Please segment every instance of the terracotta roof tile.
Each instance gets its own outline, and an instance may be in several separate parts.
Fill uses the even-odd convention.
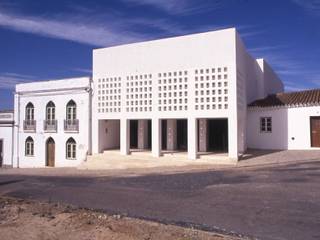
[[[320,89],[311,89],[313,90],[308,90],[296,92],[282,93],[275,94],[269,95],[265,98],[263,99],[259,99],[249,104],[249,107],[271,107],[286,106],[307,105],[320,105]]]

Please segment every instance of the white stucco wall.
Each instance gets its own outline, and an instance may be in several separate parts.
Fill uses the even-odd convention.
[[[238,155],[237,142],[237,137],[233,134],[237,132],[237,128],[236,77],[236,73],[235,28],[171,38],[93,50],[93,74],[94,88],[93,111],[93,153],[99,152],[98,146],[99,134],[98,121],[101,119],[120,119],[125,122],[128,119],[151,119],[157,122],[161,119],[187,119],[192,123],[198,118],[228,118],[230,134],[229,137],[229,156],[236,159]],[[201,104],[196,103],[196,94],[195,79],[198,75],[200,79],[200,74],[196,75],[196,71],[204,70],[203,77],[211,76],[212,69],[222,69],[220,75],[227,74],[227,94],[222,90],[221,99],[221,109],[211,109],[212,105],[219,104],[204,101],[205,108],[201,109]],[[167,109],[159,111],[159,91],[159,74],[171,74],[172,81],[176,78],[179,82],[179,72],[182,72],[182,78],[188,78],[187,83],[183,85],[183,98],[182,109],[178,109],[179,103],[174,104],[174,98],[172,98],[167,97]],[[128,104],[132,99],[127,99],[128,94],[127,89],[131,82],[130,77],[133,76],[144,77],[145,75],[150,76],[147,80],[148,84],[148,89],[141,94],[152,93],[152,104],[148,106],[148,111],[127,111]],[[116,78],[122,86],[115,89],[121,89],[120,100],[121,104],[117,107],[116,111],[110,112],[99,112],[99,103],[103,104],[101,100],[99,102],[99,91],[103,91],[100,87],[106,84],[98,81],[108,78]],[[193,131],[193,124],[189,124],[192,128],[189,132],[188,141],[193,150],[189,149],[189,158],[195,158],[197,150],[195,146],[197,141],[196,132]],[[154,138],[159,135],[155,133],[151,135],[153,144],[160,141]],[[209,96],[202,96],[206,99],[209,97],[210,101],[215,96],[210,93]],[[205,84],[198,92],[208,90]],[[138,107],[140,107],[139,98],[132,101],[138,101]],[[174,77],[173,73],[177,73],[177,77]],[[208,69],[210,74],[205,75]],[[179,96],[175,98],[179,102]],[[210,109],[208,110],[206,105],[209,105]],[[167,110],[171,106],[173,110]],[[170,77],[166,76],[167,82]],[[179,84],[172,84],[173,87]],[[172,104],[168,102],[172,99]],[[223,72],[226,67],[227,71]],[[177,89],[177,93],[181,89]],[[184,95],[186,91],[188,95]],[[187,99],[187,103],[183,102]],[[153,110],[149,110],[150,106]]]
[[[243,42],[239,35],[237,33],[236,37],[237,65],[237,117],[238,149],[239,153],[245,152],[250,142],[250,136],[248,136],[247,126],[250,119],[248,119],[248,112],[247,108],[248,104],[255,100],[263,98],[269,94],[271,94],[283,91],[283,85],[280,79],[266,62],[265,60],[261,59],[256,60],[247,52]]]
[[[20,124],[17,130],[18,137],[16,143],[16,156],[14,160],[15,166],[24,167],[45,167],[46,163],[46,142],[49,137],[53,138],[55,142],[55,166],[58,167],[76,166],[86,159],[87,154],[90,150],[89,132],[91,111],[90,102],[90,95],[87,90],[90,86],[90,78],[77,78],[75,79],[70,79],[22,84],[17,85],[15,99],[15,114],[16,122]],[[66,118],[66,105],[71,99],[77,104],[77,119],[79,119],[79,133],[64,132],[64,121]],[[44,131],[44,125],[46,106],[50,100],[55,104],[56,112],[56,119],[58,122],[58,128],[57,132],[51,133]],[[34,118],[36,121],[36,132],[27,132],[23,130],[23,122],[25,118],[25,110],[26,106],[30,101],[34,106]],[[75,161],[66,159],[66,141],[71,137],[77,142],[77,152]],[[34,141],[34,157],[29,157],[25,156],[25,139],[30,136]]]
[[[105,150],[116,149],[120,149],[120,121],[116,120],[100,120],[99,123],[99,153],[103,152]]]
[[[0,140],[2,140],[3,144],[2,148],[3,152],[3,160],[2,165],[5,166],[12,166],[13,154],[13,112],[0,112]]]
[[[257,64],[258,62],[259,66],[263,73],[263,77],[262,79],[261,86],[259,87],[262,94],[259,98],[263,98],[270,94],[280,93],[284,91],[284,86],[281,80],[280,79],[267,62],[263,59],[257,59]]]
[[[314,149],[311,147],[310,124],[310,117],[315,116],[320,116],[320,106],[311,106],[309,107],[276,108],[270,108],[250,109],[248,112],[247,131],[248,137],[248,148],[265,149]],[[272,133],[260,133],[260,117],[272,117]]]

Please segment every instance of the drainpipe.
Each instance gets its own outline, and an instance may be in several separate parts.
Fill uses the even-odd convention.
[[[17,127],[17,144],[16,142],[17,146],[17,168],[19,168],[19,160],[20,162],[19,158],[20,154],[19,149],[19,137],[20,133],[19,135],[20,131],[20,95],[18,92],[18,110],[17,112],[18,116],[17,123],[15,123],[15,127]]]
[[[11,155],[11,167],[13,168],[14,151],[14,127],[15,129],[14,115],[13,116],[12,131],[12,139],[11,144],[12,142],[11,147],[11,152],[12,150]]]
[[[92,97],[93,93],[92,88],[92,77],[90,77],[89,84],[88,88],[85,89],[88,94],[89,101],[88,104],[88,111],[89,115],[88,122],[88,150],[87,155],[92,154]]]

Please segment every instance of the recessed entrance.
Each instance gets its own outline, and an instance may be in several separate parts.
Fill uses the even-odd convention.
[[[187,123],[188,125],[187,119],[163,119],[165,120],[161,120],[161,150],[168,152],[183,152],[187,151],[188,147],[188,128]]]
[[[177,149],[181,151],[187,151],[188,147],[188,124],[186,119],[182,119],[184,120],[177,120]]]
[[[117,120],[112,119],[108,120],[99,120],[99,152],[102,152],[106,150],[120,150],[120,120]]]
[[[134,151],[137,150],[151,150],[152,142],[152,124],[151,120],[147,120],[143,119],[141,120],[130,120],[130,125],[129,123],[130,129],[130,149]]]
[[[203,152],[224,153],[228,152],[228,119],[199,119],[198,122],[198,148],[199,152]]]
[[[138,120],[130,120],[130,149],[137,149],[138,147]]]
[[[50,137],[46,142],[46,166],[50,167],[54,167],[55,165],[55,141]]]
[[[311,147],[320,147],[320,117],[310,117],[310,121],[311,141]]]

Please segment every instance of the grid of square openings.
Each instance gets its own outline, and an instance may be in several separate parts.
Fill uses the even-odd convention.
[[[144,74],[140,75],[135,75],[127,76],[126,89],[126,112],[151,112],[152,110],[152,74]]]
[[[176,71],[174,72],[158,73],[158,111],[183,111],[188,110],[188,71]]]
[[[121,112],[121,77],[112,77],[108,78],[104,78],[98,79],[98,112],[101,113],[114,113]]]
[[[195,71],[195,110],[209,110],[224,109],[228,109],[228,67],[215,67],[217,68],[197,69]]]

